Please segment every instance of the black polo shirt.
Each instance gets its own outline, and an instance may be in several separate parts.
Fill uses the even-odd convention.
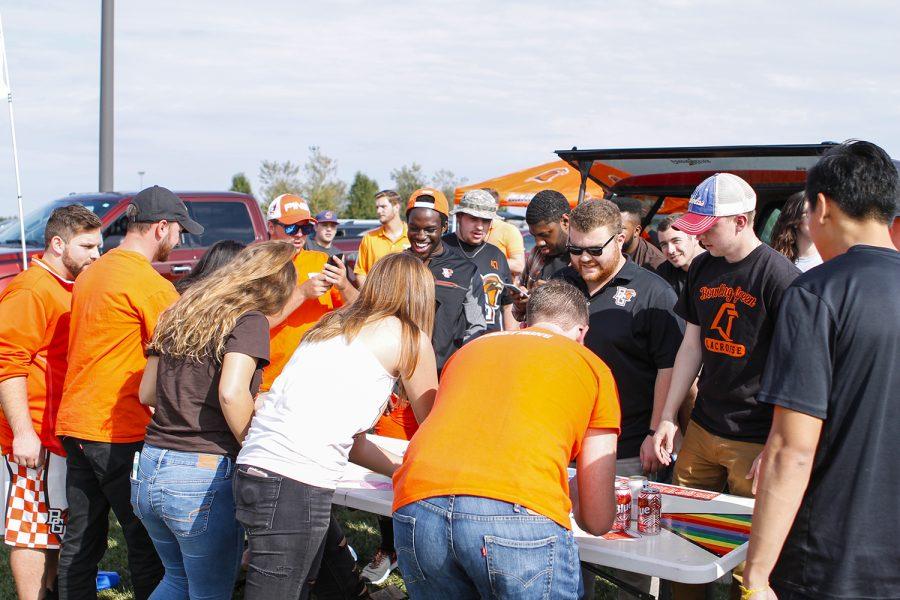
[[[569,266],[556,276],[575,285],[589,298],[590,324],[584,344],[605,362],[612,372],[619,392],[622,417],[621,433],[618,440],[617,458],[629,458],[638,456],[641,445],[649,431],[653,405],[655,383],[658,370],[672,367],[684,333],[684,321],[673,313],[677,298],[671,286],[659,276],[627,259],[624,265],[608,284],[591,296],[587,293],[587,287],[575,269]]]

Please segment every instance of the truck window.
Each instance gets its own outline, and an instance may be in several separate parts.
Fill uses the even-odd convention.
[[[105,228],[102,231],[103,244],[101,250],[104,253],[118,246],[122,241],[126,233],[127,227],[127,217],[123,214]]]
[[[193,219],[205,227],[204,233],[199,236],[185,233],[183,247],[206,248],[221,240],[232,240],[248,244],[255,242],[255,234],[252,219],[245,203],[239,202],[217,202],[213,201],[197,202],[187,201],[186,204]]]

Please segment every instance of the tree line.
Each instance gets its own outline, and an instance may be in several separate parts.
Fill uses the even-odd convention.
[[[307,161],[303,165],[288,161],[277,161],[263,160],[260,165],[258,177],[261,185],[258,198],[264,211],[275,197],[285,193],[300,195],[309,202],[313,213],[325,210],[334,210],[343,218],[372,219],[376,217],[373,197],[381,188],[376,180],[357,170],[349,186],[337,176],[337,161],[323,153],[318,146],[310,146]],[[452,198],[455,188],[466,183],[467,179],[455,175],[451,170],[439,169],[430,178],[419,163],[413,162],[391,171],[392,188],[403,198],[407,198],[417,189],[429,185],[441,190],[448,198]],[[249,180],[244,173],[237,173],[232,178],[231,191],[253,194]]]

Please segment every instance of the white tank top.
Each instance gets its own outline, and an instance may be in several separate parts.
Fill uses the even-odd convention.
[[[263,399],[262,405],[253,418],[237,462],[266,469],[294,480],[318,487],[335,488],[343,473],[355,435],[371,428],[384,410],[395,381],[359,337],[349,344],[342,335],[325,341],[300,345]]]

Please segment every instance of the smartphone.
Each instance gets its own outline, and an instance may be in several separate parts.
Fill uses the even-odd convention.
[[[528,291],[516,285],[511,283],[504,283],[504,288],[508,288],[525,298],[529,297]]]
[[[339,254],[335,255],[330,255],[328,260],[327,262],[332,265],[336,267],[340,267],[339,266],[336,259],[338,259],[342,262],[344,262],[344,255],[342,254]]]

